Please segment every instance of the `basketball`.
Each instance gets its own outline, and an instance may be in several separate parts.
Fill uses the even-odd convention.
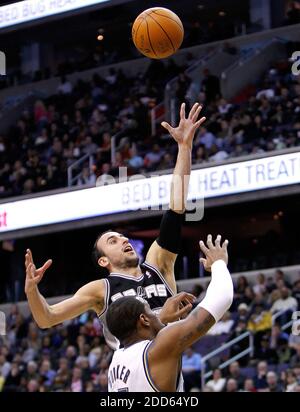
[[[141,53],[147,57],[155,59],[161,59],[166,58],[174,54],[182,44],[184,33],[184,29],[181,21],[175,13],[166,8],[154,7],[143,11],[135,20],[132,27],[132,38],[136,47]]]

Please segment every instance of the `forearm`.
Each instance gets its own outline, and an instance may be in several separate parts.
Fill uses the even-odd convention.
[[[180,325],[178,322],[174,329],[175,333],[174,340],[176,335],[177,340],[173,349],[176,354],[182,353],[184,350],[206,334],[213,325],[220,320],[223,315],[229,308],[232,302],[233,294],[233,284],[230,274],[224,261],[219,260],[212,264],[212,278],[204,298],[191,313]]]
[[[214,318],[217,323],[220,320],[224,314],[230,307],[232,303],[233,299],[233,284],[231,276],[224,261],[222,260],[218,260],[212,264],[211,270],[212,272],[211,281],[207,289],[205,298],[200,302],[198,306],[203,308],[209,312]]]
[[[177,159],[173,175],[171,186],[170,204],[170,208],[177,213],[183,214],[185,210],[188,193],[188,189],[191,170],[191,149],[188,145],[178,144],[178,152]]]
[[[34,319],[40,328],[46,328],[51,326],[51,314],[50,307],[46,301],[46,300],[40,293],[37,286],[33,289],[27,293],[27,297],[29,306]]]

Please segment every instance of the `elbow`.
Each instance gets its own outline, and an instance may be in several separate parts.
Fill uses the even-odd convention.
[[[50,323],[40,322],[37,323],[37,324],[40,329],[49,329],[51,327]]]
[[[42,329],[50,329],[48,328],[52,327],[52,325],[50,321],[48,320],[36,320],[36,322],[39,328]]]
[[[49,306],[47,311],[41,319],[35,319],[40,329],[48,329],[55,325],[56,324],[55,319],[55,315],[51,306]]]

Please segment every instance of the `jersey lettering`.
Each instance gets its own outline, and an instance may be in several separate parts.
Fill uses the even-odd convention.
[[[136,296],[136,291],[134,289],[131,289],[127,290],[123,292],[124,294],[124,296]]]
[[[112,386],[117,380],[121,381],[126,384],[130,375],[130,371],[127,367],[123,366],[121,367],[118,363],[118,365],[113,367],[109,370],[108,383],[109,387],[113,387]]]
[[[107,343],[111,348],[115,350],[119,347],[119,340],[109,332],[106,322],[106,312],[108,307],[111,303],[124,296],[136,296],[142,298],[147,301],[151,309],[158,313],[168,298],[172,296],[173,293],[164,281],[163,276],[158,270],[150,266],[143,262],[140,266],[142,275],[137,278],[115,273],[112,274],[106,279],[107,287],[106,306],[104,312],[98,317],[103,324],[103,332]],[[124,384],[122,384],[122,388],[124,388]]]
[[[111,298],[112,302],[124,296],[133,296],[146,297],[144,298],[149,299],[152,297],[167,297],[167,290],[165,285],[163,284],[153,284],[143,288],[139,286],[137,291],[136,292],[133,288],[114,294]]]

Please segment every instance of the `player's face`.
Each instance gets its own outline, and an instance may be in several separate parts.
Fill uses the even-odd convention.
[[[120,268],[137,267],[139,260],[138,256],[132,245],[129,243],[128,238],[121,234],[117,232],[107,232],[98,240],[97,247],[103,251],[105,255],[109,260],[110,264],[114,267]]]

